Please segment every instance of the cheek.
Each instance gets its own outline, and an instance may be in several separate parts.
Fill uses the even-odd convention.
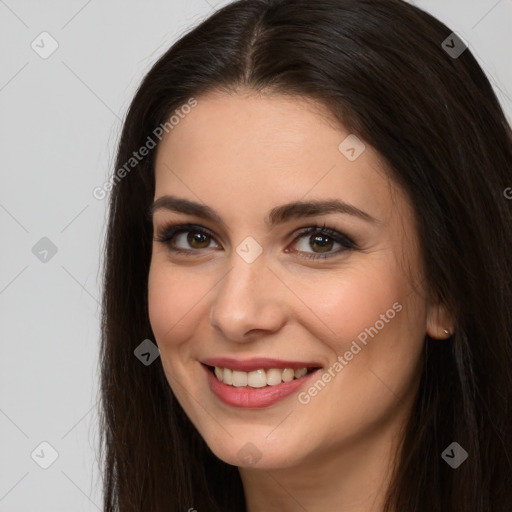
[[[411,385],[417,376],[417,363],[420,357],[423,338],[422,330],[423,318],[422,302],[411,290],[409,282],[402,269],[387,262],[372,260],[372,265],[359,265],[346,270],[335,279],[332,274],[306,288],[307,296],[316,306],[311,308],[322,321],[323,336],[318,332],[318,337],[333,353],[330,360],[330,372],[326,385],[314,383],[298,398],[312,413],[304,420],[309,430],[318,430],[317,442],[322,443],[325,438],[338,439],[333,432],[345,432],[346,436],[356,435],[384,420],[396,411],[397,396],[404,397],[413,389]],[[316,418],[323,418],[320,426]]]
[[[207,276],[200,278],[195,273],[185,270],[181,272],[177,267],[157,262],[151,264],[148,280],[148,306],[150,323],[158,345],[165,350],[175,349],[181,344],[181,340],[185,340],[189,337],[201,314],[201,301],[212,287]]]
[[[425,306],[421,299],[411,288],[410,283],[402,267],[383,254],[381,258],[368,258],[368,264],[358,264],[339,273],[331,273],[314,282],[302,279],[302,285],[304,301],[315,314],[317,328],[309,327],[331,352],[330,363],[334,362],[338,356],[346,357],[348,366],[343,373],[357,379],[361,375],[366,375],[368,366],[393,383],[395,379],[407,378],[405,374],[415,366],[420,356],[425,330],[426,315]]]
[[[341,274],[334,273],[318,279],[313,283],[302,282],[304,302],[309,306],[326,330],[327,339],[334,339],[333,344],[340,344],[339,349],[344,349],[344,344],[349,343],[367,328],[378,322],[380,327],[382,314],[397,317],[393,304],[402,300],[407,294],[406,288],[400,276],[388,270],[382,272],[376,265],[368,268],[347,269]]]

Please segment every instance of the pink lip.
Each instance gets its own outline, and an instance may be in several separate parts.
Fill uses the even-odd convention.
[[[263,408],[274,404],[292,394],[308,382],[320,369],[312,372],[298,379],[272,386],[267,386],[263,388],[237,387],[225,384],[217,379],[209,367],[201,364],[205,371],[210,389],[215,396],[224,403],[231,406],[245,408]],[[263,367],[260,365],[256,369]],[[307,366],[297,366],[300,368]]]
[[[321,367],[321,364],[314,362],[305,362],[289,361],[266,358],[255,358],[244,360],[239,360],[227,357],[220,357],[201,360],[200,362],[208,366],[216,366],[222,368],[228,368],[233,370],[249,372],[261,369],[265,369],[276,368],[281,369],[290,368],[294,369],[307,368],[312,368]]]

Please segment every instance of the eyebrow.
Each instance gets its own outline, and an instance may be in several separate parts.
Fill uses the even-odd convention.
[[[347,214],[359,218],[368,222],[379,223],[376,219],[366,212],[352,205],[337,199],[322,200],[297,201],[281,205],[273,208],[265,219],[265,223],[270,227],[280,224],[292,219],[300,218],[332,213],[336,213]],[[152,218],[155,212],[162,209],[179,213],[192,215],[215,222],[225,227],[226,224],[217,212],[209,206],[186,199],[168,195],[164,195],[155,200],[149,209],[148,214],[149,218]]]

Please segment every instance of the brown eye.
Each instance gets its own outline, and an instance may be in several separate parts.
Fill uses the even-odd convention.
[[[319,248],[319,252],[329,252],[332,248],[335,242],[328,236],[319,234],[321,235],[315,235],[309,238],[309,246],[314,250],[315,246]]]
[[[325,226],[321,227],[316,226],[301,232],[294,240],[294,244],[300,246],[296,252],[300,253],[301,257],[308,259],[325,258],[338,255],[352,249],[356,248],[355,243],[345,235],[331,228]],[[331,250],[336,243],[342,248],[335,251]],[[300,244],[296,243],[298,241],[302,242]]]
[[[203,232],[199,231],[188,231],[187,239],[187,243],[193,248],[200,249],[208,247],[211,237]]]
[[[302,231],[294,240],[292,244],[301,246],[298,250],[290,251],[300,255],[301,258],[310,259],[322,259],[338,255],[356,248],[356,244],[344,234],[325,226],[314,226]],[[210,244],[216,240],[206,229],[194,225],[186,224],[169,226],[161,231],[155,240],[165,244],[171,252],[195,256],[201,255],[203,249],[212,248]],[[332,250],[337,243],[341,248],[337,251]]]
[[[205,249],[209,248],[210,244],[214,240],[212,235],[203,229],[193,225],[177,225],[175,226],[170,226],[160,232],[158,236],[155,240],[168,246],[169,250],[173,252],[190,254],[195,252],[199,253],[201,249]]]

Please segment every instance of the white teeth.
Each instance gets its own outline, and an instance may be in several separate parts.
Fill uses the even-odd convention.
[[[274,368],[266,370],[260,369],[254,371],[248,372],[233,370],[226,368],[215,367],[214,372],[218,380],[234,387],[243,387],[248,386],[254,388],[261,388],[267,386],[274,386],[284,382],[288,382],[305,376],[308,372],[307,368],[294,369],[290,368],[280,369]]]
[[[294,372],[294,376],[295,378],[299,378],[304,376],[307,374],[307,370],[306,368],[302,368],[300,369],[296,369]]]
[[[282,379],[284,382],[288,382],[294,379],[294,370],[290,368],[285,368],[283,371],[282,375]]]
[[[233,385],[232,370],[227,368],[224,368],[223,372],[223,376],[222,380],[219,376],[218,378],[226,384],[231,385]]]
[[[282,381],[282,370],[278,369],[270,369],[266,371],[266,375],[267,385],[273,386],[274,385],[280,384]]]
[[[265,387],[267,384],[267,382],[265,370],[261,369],[259,370],[248,372],[247,385],[251,387],[258,388]]]
[[[232,385],[236,387],[240,387],[247,386],[247,379],[248,375],[247,372],[239,371],[233,371],[232,374]]]

